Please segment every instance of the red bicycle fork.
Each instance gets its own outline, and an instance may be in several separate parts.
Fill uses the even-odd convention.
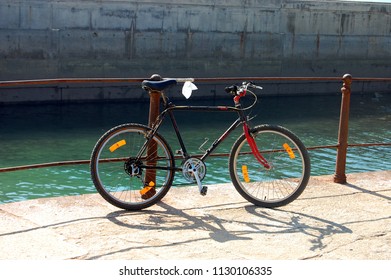
[[[243,128],[245,136],[250,147],[251,151],[254,156],[258,161],[260,163],[266,168],[264,169],[270,169],[271,167],[270,165],[265,158],[261,155],[253,137],[252,136],[249,131],[249,129],[246,123],[243,123]]]

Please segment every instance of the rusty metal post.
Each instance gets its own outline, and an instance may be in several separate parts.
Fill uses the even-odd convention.
[[[149,91],[150,99],[149,117],[148,126],[152,127],[158,116],[160,111],[160,97],[161,93],[156,91],[151,91],[150,93]],[[155,165],[157,160],[153,160],[158,156],[156,155],[157,151],[157,144],[156,142],[152,142],[148,147],[147,151],[148,165]],[[156,183],[156,170],[154,169],[146,169],[145,183],[148,184],[151,182]]]
[[[150,91],[149,93],[150,99],[149,114],[148,127],[152,127],[156,120],[160,112],[160,102],[161,92],[157,91]],[[148,147],[147,151],[148,165],[155,165],[157,156],[157,142],[152,142]],[[145,176],[145,184],[147,185],[151,183],[156,184],[156,170],[147,169]],[[158,81],[163,79],[159,75],[155,74],[149,79]]]
[[[336,163],[336,169],[334,177],[334,183],[346,184],[346,176],[345,172],[346,168],[346,159],[348,144],[348,127],[349,121],[350,101],[352,78],[351,74],[345,74],[343,77],[343,86],[341,89],[342,96],[341,105],[340,117],[338,137],[338,143]]]

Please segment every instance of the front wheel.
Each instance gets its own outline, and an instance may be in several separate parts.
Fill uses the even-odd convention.
[[[163,137],[156,133],[152,136],[151,140],[147,142],[150,137],[151,128],[138,124],[124,124],[116,127],[108,131],[99,139],[92,152],[90,167],[93,182],[98,192],[110,203],[120,208],[128,210],[139,210],[150,206],[161,200],[168,191],[173,181],[175,164],[172,152],[169,146]]]
[[[229,162],[229,167],[231,179],[238,192],[248,201],[258,206],[271,208],[285,205],[296,199],[304,190],[308,182],[310,175],[310,160],[307,150],[298,137],[288,130],[280,126],[266,125],[254,127],[250,132],[255,141],[260,153],[266,160],[271,167],[265,168],[256,158],[252,153],[247,141],[245,135],[240,136],[233,145],[230,155]]]

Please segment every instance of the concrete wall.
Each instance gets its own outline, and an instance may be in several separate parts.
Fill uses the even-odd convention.
[[[341,76],[347,72],[355,76],[384,77],[391,74],[391,4],[357,3],[338,1],[236,0],[166,0],[162,1],[144,0],[133,1],[115,0],[87,0],[81,1],[65,0],[0,0],[0,80],[32,79],[64,77],[148,77],[155,72],[167,77],[282,76]],[[0,99],[5,102],[15,98],[16,92],[5,94],[2,88]],[[101,90],[100,96],[93,94],[84,98],[108,98]],[[389,90],[390,86],[382,84],[380,90]],[[274,92],[282,91],[281,87],[273,87]],[[122,88],[115,96],[122,96]],[[290,86],[282,88],[289,91]]]

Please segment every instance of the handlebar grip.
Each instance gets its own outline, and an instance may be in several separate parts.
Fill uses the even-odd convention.
[[[225,88],[225,92],[226,92],[232,95],[236,95],[237,93],[238,87],[235,85],[230,86]]]
[[[262,90],[263,88],[263,87],[255,85],[253,82],[248,82],[247,85],[253,88]]]

